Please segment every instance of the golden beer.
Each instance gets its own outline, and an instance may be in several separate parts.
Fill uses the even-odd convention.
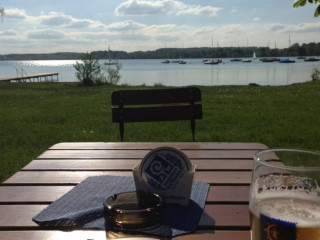
[[[281,191],[277,190],[272,192],[260,193],[259,200],[251,199],[250,206],[251,236],[251,240],[320,240],[320,206],[316,194],[309,193],[306,191],[285,190]]]
[[[251,225],[251,240],[320,240],[320,152],[298,149],[269,149],[258,152],[254,154],[254,160],[253,173],[250,188],[250,200],[249,204]]]

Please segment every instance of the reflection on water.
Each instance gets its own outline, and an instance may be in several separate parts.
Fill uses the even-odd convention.
[[[188,59],[186,64],[178,64],[174,63],[166,64],[161,64],[161,60],[158,59],[154,60],[119,60],[122,65],[120,84],[139,85],[146,85],[151,86],[155,84],[160,84],[170,86],[203,85],[209,86],[216,85],[247,85],[251,83],[262,85],[286,85],[310,80],[310,76],[316,66],[320,69],[320,62],[307,62],[297,59],[295,63],[288,64],[275,62],[268,63],[264,63],[257,60],[249,63],[239,62],[230,62],[230,59],[224,59],[222,64],[214,65],[206,65],[202,63],[202,59]],[[77,60],[48,60],[44,61],[40,61],[0,61],[0,78],[17,76],[19,70],[23,69],[26,74],[34,74],[59,72],[59,82],[73,82],[77,81],[73,66]]]
[[[21,61],[21,66],[30,67],[71,67],[78,61],[74,60],[35,60],[33,61]]]

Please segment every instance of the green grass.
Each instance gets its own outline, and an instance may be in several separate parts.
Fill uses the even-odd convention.
[[[111,122],[111,94],[113,90],[121,88],[134,88],[125,86],[114,87],[110,86],[82,87],[72,83],[0,83],[0,182],[5,180],[52,145],[59,142],[76,141],[103,141],[107,142],[120,140],[118,125]],[[203,102],[203,119],[196,122],[196,141],[229,142],[261,142],[270,147],[296,147],[320,150],[320,82],[308,82],[308,83],[274,87],[268,86],[229,86],[201,87]],[[133,123],[125,125],[125,141],[180,141],[184,142],[192,139],[189,122],[150,123]]]

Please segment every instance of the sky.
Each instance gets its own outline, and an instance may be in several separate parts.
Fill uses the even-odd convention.
[[[286,48],[291,44],[300,43],[320,42],[320,17],[314,19],[315,4],[309,4],[301,8],[293,8],[294,0],[152,0],[27,0],[0,0],[0,4],[5,10],[4,20],[0,24],[0,54],[23,53],[85,52],[105,50],[121,50],[129,52],[155,50],[161,48],[215,47],[239,47],[251,46],[277,48]]]

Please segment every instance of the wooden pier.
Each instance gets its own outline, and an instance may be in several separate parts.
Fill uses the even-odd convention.
[[[21,76],[14,77],[0,78],[0,82],[9,82],[13,81],[20,82],[28,82],[26,81],[33,82],[57,82],[59,81],[58,74],[60,73],[40,73],[42,74],[37,74]]]

